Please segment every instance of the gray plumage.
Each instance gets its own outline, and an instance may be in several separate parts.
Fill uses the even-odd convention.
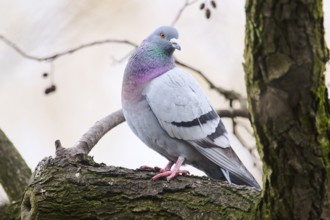
[[[174,27],[163,26],[154,31],[150,36],[145,39],[128,61],[124,76],[122,90],[122,104],[124,115],[129,126],[136,135],[148,146],[167,158],[172,164],[176,163],[175,168],[159,176],[169,176],[170,180],[177,174],[182,163],[187,163],[203,171],[211,178],[223,180],[240,185],[247,185],[260,188],[257,182],[245,167],[232,149],[229,142],[227,132],[220,118],[197,82],[193,77],[175,65],[172,55],[175,49],[181,49],[176,41],[178,34]]]

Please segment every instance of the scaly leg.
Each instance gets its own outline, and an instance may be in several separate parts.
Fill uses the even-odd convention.
[[[161,169],[163,168],[155,167],[158,168],[160,173],[167,172],[165,171],[170,171],[172,167],[174,164],[174,162],[170,161],[169,161],[165,168]]]

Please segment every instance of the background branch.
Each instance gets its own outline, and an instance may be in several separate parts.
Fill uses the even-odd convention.
[[[42,60],[41,61],[55,60],[57,58],[62,56],[71,54],[79,50],[83,49],[97,45],[110,44],[108,43],[124,44],[129,45],[133,47],[137,47],[137,44],[134,43],[128,40],[109,39],[104,39],[106,40],[94,41],[89,43],[83,44],[74,48],[61,52],[55,54],[51,56],[40,58],[42,57],[38,58]]]
[[[10,201],[19,201],[31,175],[31,171],[21,156],[12,143],[3,132],[0,128],[0,182],[4,189]]]
[[[196,3],[199,0],[194,0],[190,2],[189,0],[186,0],[184,4],[180,9],[177,14],[175,18],[172,22],[171,25],[173,26],[177,23],[181,16],[184,11],[185,10],[190,6]]]
[[[73,48],[56,53],[52,55],[40,57],[31,55],[25,52],[21,49],[14,43],[2,35],[0,35],[0,39],[22,56],[25,58],[37,61],[42,62],[42,61],[51,62],[55,60],[60,57],[71,54],[80,50],[83,49],[98,45],[109,44],[109,43],[124,44],[129,45],[135,47],[138,45],[128,40],[108,39],[90,42],[90,43],[83,44]]]
[[[247,109],[224,109],[222,110],[218,110],[217,113],[223,118],[234,118],[238,117],[249,118],[249,114]]]

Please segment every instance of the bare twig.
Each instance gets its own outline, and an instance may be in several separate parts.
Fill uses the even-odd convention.
[[[247,124],[241,123],[240,122],[240,127],[242,127],[249,135],[253,136],[253,131],[250,123],[250,126],[245,125]]]
[[[261,163],[260,158],[258,153],[257,148],[255,144],[253,145],[252,146],[245,141],[240,132],[239,133],[237,129],[237,125],[238,125],[244,128],[244,129],[249,129],[242,123],[236,123],[235,128],[235,133],[234,133],[236,137],[239,141],[249,152],[253,160],[254,164],[254,166],[258,168],[260,171],[261,167]],[[254,135],[252,133],[248,133],[252,136]],[[235,120],[234,118],[231,120]],[[250,132],[248,130],[246,131]]]
[[[171,25],[174,26],[177,22],[186,8],[190,6],[197,2],[199,0],[194,0],[190,2],[189,0],[186,0],[184,4],[180,9],[175,18],[172,22]]]
[[[114,64],[116,64],[124,62],[125,60],[129,58],[129,57],[132,53],[132,51],[130,51],[122,57],[118,59],[119,58],[111,57],[113,65]]]
[[[88,154],[91,150],[104,135],[113,128],[125,121],[125,119],[122,110],[118,110],[96,122],[79,140],[73,147],[69,148],[63,148],[59,140],[58,139],[55,143],[56,147],[56,156],[71,155],[84,154]]]
[[[224,110],[218,110],[217,112],[221,117],[228,118],[233,118],[238,117],[249,118],[249,114],[247,109],[228,109]]]
[[[50,62],[60,57],[71,54],[82,49],[90,47],[97,45],[99,45],[111,43],[124,44],[129,45],[135,47],[138,45],[128,40],[108,39],[96,41],[80,45],[71,49],[56,53],[52,55],[41,57],[30,55],[25,52],[21,49],[14,43],[2,35],[0,35],[0,39],[17,52],[22,56],[25,58],[41,62],[42,61]]]

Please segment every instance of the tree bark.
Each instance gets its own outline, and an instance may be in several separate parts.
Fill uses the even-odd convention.
[[[259,147],[259,151],[264,163],[264,194],[259,206],[257,216],[263,219],[330,219],[330,204],[329,200],[330,186],[330,111],[324,77],[325,65],[329,58],[329,54],[324,37],[322,1],[292,0],[279,1],[267,0],[246,0],[246,37],[245,64],[246,80],[251,118]]]
[[[19,153],[0,128],[0,182],[4,189],[10,201],[18,201],[20,200],[26,186],[31,175],[31,171]]]
[[[259,200],[260,191],[254,188],[242,186],[228,185],[227,183],[212,181],[205,177],[181,176],[170,182],[164,180],[156,181],[150,179],[156,172],[141,170],[132,170],[124,168],[108,166],[96,163],[88,156],[81,154],[76,156],[49,158],[44,159],[38,166],[34,174],[34,180],[26,189],[21,208],[22,219],[140,219],[253,219],[254,210]]]

